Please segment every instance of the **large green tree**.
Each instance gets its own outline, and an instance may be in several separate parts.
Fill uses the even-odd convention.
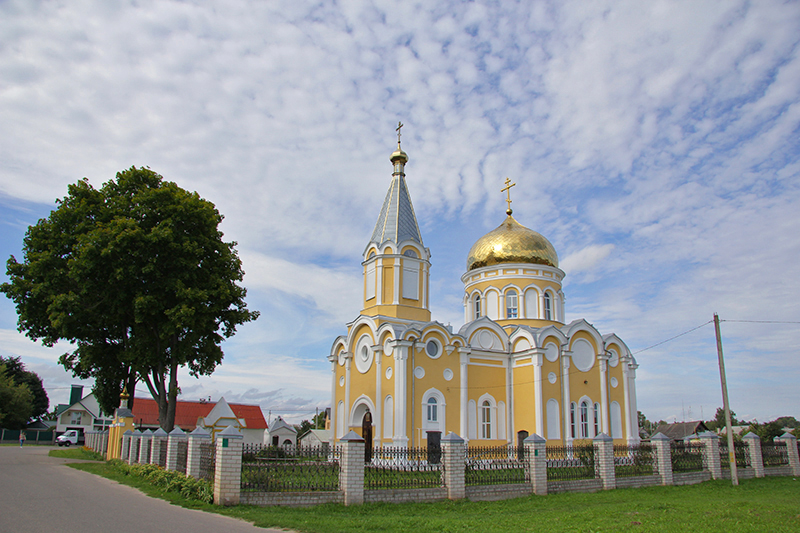
[[[6,365],[0,361],[0,426],[10,429],[19,429],[24,428],[31,417],[33,409],[33,395],[30,391],[27,385],[15,383],[14,379],[7,370]]]
[[[20,357],[10,357],[5,358],[0,355],[0,365],[5,365],[6,371],[9,377],[13,380],[16,385],[26,385],[32,395],[30,415],[29,419],[36,419],[46,415],[49,405],[49,399],[42,382],[41,378],[34,372],[27,370],[22,362]]]
[[[218,227],[223,217],[210,202],[167,181],[150,169],[131,167],[96,190],[85,179],[69,186],[68,193],[46,219],[29,228],[24,240],[24,261],[9,258],[6,271],[11,281],[0,288],[17,306],[19,330],[49,346],[62,339],[76,343],[77,349],[61,357],[61,363],[78,376],[95,378],[95,390],[105,412],[113,411],[124,383],[130,388],[138,380],[143,381],[158,404],[160,426],[168,431],[173,430],[178,386],[178,369],[187,365],[192,375],[210,375],[222,360],[221,342],[234,334],[238,325],[256,319],[259,313],[248,310],[245,302],[246,290],[238,284],[244,276],[234,242],[224,242]]]

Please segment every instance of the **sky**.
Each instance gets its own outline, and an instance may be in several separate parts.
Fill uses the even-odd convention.
[[[800,83],[800,3],[793,1],[400,2],[346,1],[238,2],[139,0],[134,2],[1,0],[0,21],[0,258],[21,257],[25,229],[48,214],[70,185],[85,177],[97,188],[131,166],[145,166],[214,203],[225,217],[221,229],[243,259],[248,306],[262,315],[224,343],[225,359],[211,377],[180,376],[181,399],[213,398],[261,405],[266,415],[297,422],[330,404],[330,352],[333,341],[360,312],[362,257],[391,178],[396,124],[404,122],[402,145],[409,157],[406,177],[425,245],[431,249],[431,308],[434,319],[458,329],[464,321],[462,276],[470,245],[505,219],[504,179],[511,178],[514,218],[552,241],[565,272],[566,322],[583,317],[602,333],[617,333],[636,356],[638,407],[650,420],[708,420],[722,403],[712,316],[719,313],[731,407],[739,418],[764,422],[784,415],[800,417]],[[0,355],[17,357],[42,377],[52,405],[68,401],[70,384],[80,383],[56,363],[71,346],[42,347],[16,330],[16,310],[4,296],[0,302]]]

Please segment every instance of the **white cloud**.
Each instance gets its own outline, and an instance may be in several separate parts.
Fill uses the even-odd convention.
[[[553,241],[568,275],[568,312],[619,333],[631,346],[647,346],[706,320],[715,309],[725,316],[797,319],[798,203],[800,100],[800,5],[781,2],[544,2],[533,4],[348,2],[344,5],[306,3],[241,5],[150,1],[127,5],[77,1],[64,4],[19,2],[0,3],[0,122],[11,125],[0,134],[1,253],[18,255],[24,224],[34,223],[42,205],[26,214],[11,207],[24,202],[51,203],[83,175],[97,186],[131,165],[146,165],[214,202],[223,214],[226,238],[239,241],[251,306],[266,312],[226,344],[225,381],[212,391],[235,395],[263,387],[239,373],[240,364],[272,366],[272,356],[250,361],[254,349],[281,358],[277,371],[305,375],[301,365],[324,358],[333,337],[360,309],[360,257],[389,182],[394,124],[404,121],[403,147],[410,155],[407,178],[426,244],[433,250],[433,318],[456,323],[462,316],[460,275],[470,244],[502,221],[505,205],[499,190],[506,175],[518,184],[512,193],[515,218]],[[781,392],[781,401],[798,403],[790,388],[796,339],[788,329],[743,332],[732,355],[769,348],[769,359],[789,369],[764,386]],[[680,399],[669,393],[689,378],[653,357],[641,366],[640,406],[674,415]],[[12,337],[2,337],[25,357],[55,361]],[[14,328],[8,301],[0,306],[0,327]],[[759,394],[749,395],[755,413],[771,412]],[[304,391],[311,404],[324,400],[317,385]],[[742,379],[740,391],[763,385]]]

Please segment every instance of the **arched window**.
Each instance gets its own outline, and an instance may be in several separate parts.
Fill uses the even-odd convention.
[[[427,402],[427,422],[438,422],[438,403],[436,397],[430,397]]]
[[[491,404],[488,400],[484,400],[481,405],[481,439],[490,439],[492,434],[491,429]]]
[[[552,320],[552,298],[549,292],[545,292],[544,297],[544,316],[545,320]]]
[[[480,318],[481,314],[481,298],[479,294],[474,295],[474,313],[473,318],[476,319]]]
[[[585,438],[589,437],[589,407],[588,402],[584,400],[581,402],[580,409],[580,432],[581,438]]]
[[[509,290],[506,295],[506,319],[514,319],[518,317],[518,299],[517,292],[513,290]]]
[[[576,410],[577,412],[577,405],[574,401],[570,405],[570,435],[573,440],[576,436],[576,429],[577,423],[576,419],[577,415]]]
[[[595,402],[594,407],[594,436],[599,435],[601,431],[600,428],[600,404]]]

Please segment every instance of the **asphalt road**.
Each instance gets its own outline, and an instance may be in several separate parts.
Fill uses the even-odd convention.
[[[48,457],[51,446],[15,446],[0,446],[0,532],[38,532],[59,533],[63,532],[108,533],[184,532],[199,533],[225,532],[238,533],[267,533],[281,530],[259,528],[243,521],[210,513],[186,509],[144,495],[136,489],[65,466],[70,460]]]

